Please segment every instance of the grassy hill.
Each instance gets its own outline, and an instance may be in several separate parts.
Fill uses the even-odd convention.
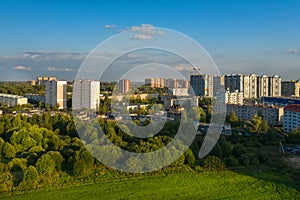
[[[9,199],[68,199],[68,200],[75,199],[300,199],[300,192],[293,187],[292,183],[288,184],[280,181],[268,180],[263,178],[271,176],[268,174],[264,174],[260,177],[255,177],[228,171],[223,172],[191,173],[174,173],[164,176],[153,176],[131,177],[127,179],[106,181],[101,181],[91,184],[52,190],[41,190],[26,194],[22,194],[9,197],[4,195],[2,198]]]

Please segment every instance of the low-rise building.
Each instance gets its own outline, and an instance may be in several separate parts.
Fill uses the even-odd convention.
[[[14,106],[27,104],[28,103],[28,99],[25,97],[16,95],[6,94],[0,94],[0,103],[4,105],[12,107]]]
[[[299,127],[300,127],[300,104],[290,104],[284,108],[284,120],[283,127],[285,132],[290,132],[295,129]]]
[[[37,102],[43,102],[41,103],[45,104],[45,95],[37,94],[25,94],[25,97],[29,100]]]
[[[263,118],[271,125],[282,125],[283,123],[283,119],[284,109],[283,107],[269,106],[249,105],[242,105],[227,104],[227,115],[231,115],[230,114],[233,110],[239,118],[243,120],[251,120],[254,116],[256,114],[262,114]]]
[[[172,94],[176,96],[188,96],[188,88],[173,88],[172,90]]]

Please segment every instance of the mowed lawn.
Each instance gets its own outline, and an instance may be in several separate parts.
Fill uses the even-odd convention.
[[[227,171],[229,172],[190,173],[182,173],[172,174],[165,176],[141,177],[134,177],[123,180],[101,181],[88,185],[49,190],[44,190],[36,191],[31,193],[7,197],[2,196],[2,198],[9,199],[24,199],[28,200],[33,199],[57,199],[61,200],[82,199],[153,199],[300,199],[300,192],[293,187],[267,181],[249,176]]]

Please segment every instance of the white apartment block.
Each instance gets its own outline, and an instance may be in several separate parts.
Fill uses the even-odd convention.
[[[28,103],[28,99],[25,97],[20,96],[16,95],[6,94],[0,94],[0,103],[11,107],[19,105],[23,105]]]
[[[282,125],[283,121],[284,109],[283,107],[274,107],[262,106],[250,105],[252,106],[245,105],[239,106],[241,105],[228,104],[226,105],[227,109],[227,115],[230,115],[231,111],[234,111],[238,117],[239,118],[245,120],[251,120],[254,116],[256,114],[261,113],[264,119],[267,120],[268,124],[273,125]]]
[[[73,91],[72,106],[74,110],[85,109],[89,109],[94,110],[98,109],[98,106],[100,102],[100,81],[92,80],[76,80],[74,83],[73,87]]]
[[[188,88],[173,88],[172,90],[172,94],[176,96],[188,96]]]
[[[264,75],[257,77],[258,93],[258,95],[257,95],[259,98],[265,96],[269,96],[269,80],[268,76]]]
[[[285,132],[290,132],[295,129],[299,127],[300,127],[300,104],[289,104],[291,105],[287,105],[284,109],[284,119],[283,128]]]
[[[225,93],[225,103],[228,104],[234,104],[243,105],[244,101],[244,99],[243,92],[239,92],[237,89],[235,92],[230,92],[228,89]]]
[[[243,97],[246,98],[257,98],[257,76],[254,74],[247,75],[237,74],[232,74],[230,75],[225,75],[225,89],[231,91],[229,92],[234,92],[237,90],[243,93]]]
[[[269,96],[274,97],[280,97],[281,95],[281,86],[282,78],[277,75],[273,75],[275,76],[269,77]]]
[[[67,81],[51,80],[47,80],[49,81],[46,81],[45,101],[45,103],[50,105],[52,108],[56,106],[57,105],[59,105],[58,109],[66,109],[67,107]]]

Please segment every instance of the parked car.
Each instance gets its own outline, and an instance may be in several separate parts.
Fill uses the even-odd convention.
[[[284,151],[291,151],[291,148],[285,146],[283,147]]]

